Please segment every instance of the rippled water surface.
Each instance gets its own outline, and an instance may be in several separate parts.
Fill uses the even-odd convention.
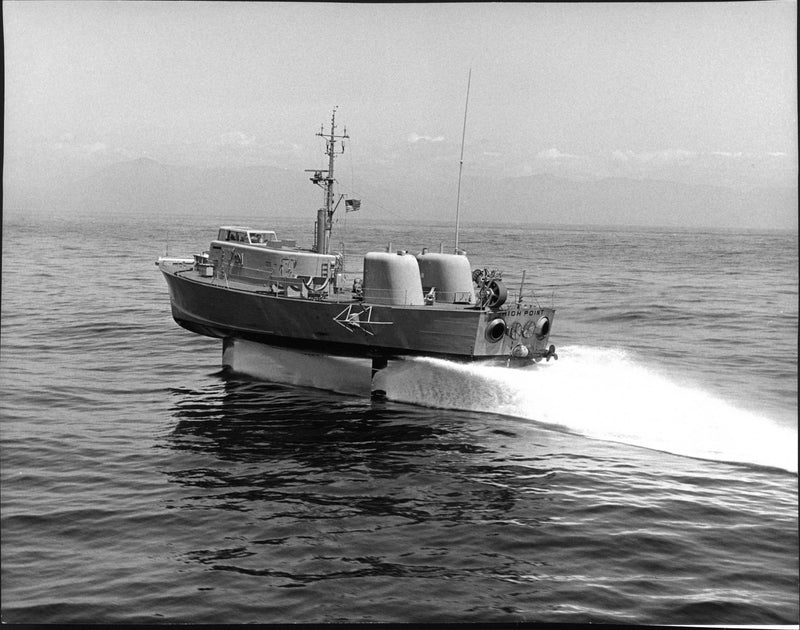
[[[34,623],[159,622],[508,621],[667,624],[798,624],[797,375],[798,269],[797,234],[726,231],[695,232],[519,226],[461,228],[472,265],[502,268],[508,284],[517,289],[525,268],[527,290],[558,309],[551,338],[561,359],[521,370],[420,359],[395,363],[382,375],[389,400],[371,400],[364,384],[316,389],[268,374],[257,354],[244,374],[222,373],[220,342],[191,334],[172,322],[166,285],[153,263],[160,254],[184,255],[206,249],[219,220],[214,217],[167,220],[6,219],[3,228],[0,465],[2,472],[2,621]],[[381,248],[388,241],[412,251],[452,241],[451,229],[437,224],[384,226],[350,217],[347,252]],[[280,218],[273,227],[288,237],[312,236],[307,222]],[[327,369],[308,364],[317,384]],[[219,222],[260,223],[248,216]],[[357,270],[361,260],[353,253],[347,265]]]

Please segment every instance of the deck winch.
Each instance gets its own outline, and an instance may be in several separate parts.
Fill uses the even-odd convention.
[[[489,271],[487,268],[482,269],[478,268],[473,271],[472,275],[472,279],[478,289],[478,302],[481,307],[487,307],[491,309],[499,309],[505,302],[509,293],[502,281],[502,273],[496,270]]]

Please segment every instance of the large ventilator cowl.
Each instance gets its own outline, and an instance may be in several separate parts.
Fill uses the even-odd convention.
[[[466,256],[457,254],[431,253],[424,252],[416,256],[419,267],[423,290],[426,294],[433,288],[436,301],[443,303],[473,303],[474,295],[471,266]]]
[[[368,252],[364,259],[363,289],[364,301],[372,304],[393,305],[424,305],[424,301],[419,266],[415,257],[404,252],[391,253],[381,252]]]

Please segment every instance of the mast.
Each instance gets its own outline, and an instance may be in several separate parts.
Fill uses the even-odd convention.
[[[331,119],[330,131],[327,135],[322,126],[316,135],[326,140],[326,155],[328,155],[328,170],[306,170],[314,173],[310,180],[324,189],[325,206],[318,210],[315,226],[315,235],[314,252],[329,254],[332,218],[336,208],[334,204],[334,161],[336,156],[344,153],[344,139],[350,139],[345,128],[343,135],[336,135],[335,113],[339,106],[334,106]],[[341,145],[337,150],[337,142]]]
[[[464,120],[462,135],[461,152],[460,159],[457,198],[455,236],[454,254],[459,252],[459,221],[460,193],[463,165],[464,145],[467,119],[468,104],[471,76],[471,68],[469,69],[468,82],[466,97]]]

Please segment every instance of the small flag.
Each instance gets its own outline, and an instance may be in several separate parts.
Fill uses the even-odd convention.
[[[360,210],[361,200],[351,199],[347,199],[345,202],[345,208],[346,212],[351,212]]]

